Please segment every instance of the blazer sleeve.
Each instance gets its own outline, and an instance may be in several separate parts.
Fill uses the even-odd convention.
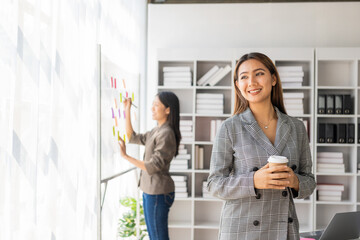
[[[129,140],[129,143],[137,144],[141,145],[145,145],[146,144],[146,140],[147,140],[149,136],[151,131],[149,131],[143,134],[137,134],[134,130]]]
[[[311,172],[312,170],[312,162],[310,148],[306,130],[303,124],[301,124],[302,138],[301,147],[301,151],[299,163],[299,169],[298,173],[294,173],[297,175],[299,182],[299,190],[298,192],[293,189],[292,188],[293,197],[298,199],[302,199],[307,197],[311,195],[313,192],[316,186],[316,184],[314,176]]]
[[[155,140],[156,142],[154,150],[150,159],[150,160],[145,162],[145,167],[148,174],[151,175],[164,171],[168,171],[168,167],[175,154],[176,150],[176,141],[174,133],[173,133],[171,129],[170,131],[162,131],[156,136]]]
[[[234,164],[233,157],[234,151],[231,138],[225,122],[222,125],[216,137],[213,148],[212,152],[210,168],[210,173],[208,179],[208,183],[207,188],[210,193],[214,196],[219,198],[225,200],[237,199],[256,195],[253,178],[254,172],[251,172],[244,174],[234,176],[231,173]]]

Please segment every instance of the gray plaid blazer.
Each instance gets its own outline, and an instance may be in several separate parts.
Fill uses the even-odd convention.
[[[311,155],[307,133],[302,121],[282,113],[275,107],[278,119],[275,144],[271,143],[257,123],[249,108],[242,113],[231,117],[224,122],[218,132],[213,147],[207,189],[215,196],[221,199],[226,200],[222,210],[220,226],[219,239],[224,240],[274,240],[299,239],[299,224],[296,213],[293,198],[303,199],[311,195],[316,186],[315,178],[311,172],[312,166]],[[268,189],[255,189],[253,180],[254,172],[267,164],[267,158],[272,155],[279,155],[286,156],[289,160],[289,166],[293,169],[299,180],[299,191],[297,192],[293,189],[280,190]]]

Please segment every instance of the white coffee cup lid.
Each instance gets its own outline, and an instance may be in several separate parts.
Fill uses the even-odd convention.
[[[270,156],[268,159],[268,162],[275,163],[287,163],[288,161],[287,157],[282,156],[278,156],[272,155],[274,156]]]

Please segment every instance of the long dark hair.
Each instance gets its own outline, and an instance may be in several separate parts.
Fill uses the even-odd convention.
[[[179,127],[180,117],[180,106],[178,97],[172,92],[168,91],[163,91],[165,92],[159,92],[157,95],[162,104],[166,107],[170,107],[170,113],[168,116],[167,121],[173,130],[175,135],[176,141],[176,151],[175,156],[179,155],[178,154],[178,150],[181,138],[181,135]]]
[[[264,54],[256,52],[252,52],[244,55],[240,58],[236,65],[234,73],[234,78],[235,96],[234,115],[242,112],[246,110],[248,106],[248,102],[242,95],[240,91],[236,86],[236,82],[238,81],[238,72],[241,64],[248,60],[252,59],[257,60],[263,64],[270,72],[271,75],[275,75],[277,82],[272,88],[271,95],[271,101],[272,105],[277,107],[282,113],[287,114],[284,106],[283,97],[283,92],[279,75],[277,70],[274,64],[269,57]]]

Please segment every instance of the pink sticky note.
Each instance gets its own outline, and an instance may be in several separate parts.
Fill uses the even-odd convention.
[[[300,238],[300,240],[314,240],[316,239],[310,238]]]
[[[123,111],[124,119],[126,118],[125,111]]]
[[[111,88],[113,88],[113,77],[111,77]]]
[[[126,98],[128,98],[128,92],[126,92]]]
[[[114,85],[116,90],[116,77],[114,80]]]

